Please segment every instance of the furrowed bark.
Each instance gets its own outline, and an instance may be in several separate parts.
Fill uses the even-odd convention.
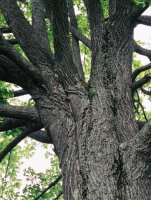
[[[104,20],[103,12],[102,7],[102,6],[99,0],[96,0],[92,2],[91,0],[84,0],[85,5],[87,10],[90,27],[91,35],[91,45],[94,52],[96,52],[97,51],[101,44],[101,39],[102,31]]]
[[[125,170],[127,179],[130,186],[129,190],[126,196],[128,200],[133,198],[131,197],[134,196],[134,199],[150,199],[151,195],[150,186],[151,186],[150,175],[150,153],[151,147],[150,149],[151,140],[150,142],[151,127],[151,123],[149,122],[148,121],[138,133],[134,139],[127,144],[123,144],[121,145],[123,160],[123,166],[124,166],[123,170]]]
[[[31,90],[37,91],[32,96],[35,102],[36,108],[41,121],[50,139],[54,145],[56,154],[58,155],[63,173],[63,191],[65,200],[91,200],[95,199],[110,200],[135,200],[150,199],[151,195],[150,166],[150,123],[146,125],[139,131],[140,127],[134,117],[132,95],[132,57],[134,46],[132,37],[137,18],[143,10],[135,7],[131,0],[125,1],[110,1],[110,3],[116,2],[116,12],[114,16],[109,17],[108,21],[104,22],[100,1],[96,0],[95,1],[85,0],[89,17],[92,41],[92,70],[88,90],[85,89],[78,77],[76,68],[73,63],[69,37],[68,22],[68,13],[66,1],[56,0],[49,1],[45,0],[47,6],[49,10],[53,15],[53,23],[55,46],[56,65],[52,67],[46,54],[36,44],[34,52],[30,52],[33,47],[36,43],[33,42],[28,53],[33,53],[30,58],[31,63],[42,70],[42,82],[46,85],[41,84]],[[11,108],[9,109],[3,109],[2,112],[12,117],[17,116],[28,119],[29,110],[24,114],[16,109],[15,113],[11,112]],[[16,12],[16,4],[12,5],[12,1],[4,0],[0,2],[6,15],[14,6]],[[20,33],[24,32],[24,44],[30,42],[25,25],[30,26],[27,22],[20,27]],[[39,58],[34,61],[35,51]],[[0,70],[4,77],[4,66]],[[44,133],[40,131],[39,136]],[[148,51],[146,55],[151,55]],[[21,44],[23,38],[19,41]],[[53,70],[47,71],[48,68]],[[18,8],[16,13],[19,13]]]
[[[46,48],[49,53],[50,51],[50,46],[47,33],[46,28],[45,20],[45,16],[46,14],[44,10],[44,6],[42,0],[33,0],[31,1],[32,3],[32,26],[36,34],[38,40],[42,42],[41,43],[44,47],[45,48]]]
[[[74,64],[73,61],[72,53],[70,45],[69,31],[68,18],[68,13],[67,4],[66,0],[63,1],[57,0],[58,1],[52,0],[53,21],[53,30],[54,40],[55,58],[56,62],[58,65],[58,67],[57,72],[62,79],[66,88],[67,88],[76,84],[78,77],[78,73],[77,69]]]
[[[116,0],[109,0],[109,17],[111,18],[116,12]]]
[[[92,94],[91,95],[91,110],[89,118],[89,124],[87,120],[87,130],[83,133],[80,134],[80,138],[81,152],[80,156],[81,172],[85,181],[83,184],[83,199],[127,199],[125,194],[123,192],[125,187],[129,188],[129,186],[124,183],[124,175],[122,169],[122,162],[118,145],[123,142],[133,138],[138,129],[134,117],[131,95],[131,66],[133,49],[132,44],[133,24],[130,25],[128,17],[125,12],[120,15],[117,17],[112,25],[107,26],[102,35],[102,45],[95,57],[92,58],[92,66],[93,66],[90,85]]]

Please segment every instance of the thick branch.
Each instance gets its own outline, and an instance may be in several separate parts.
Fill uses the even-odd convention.
[[[138,129],[140,130],[142,127],[143,129],[143,127],[146,123],[147,122],[137,120]]]
[[[13,91],[13,97],[17,97],[29,94],[24,90],[22,89],[19,90]]]
[[[24,131],[11,142],[10,142],[4,150],[0,152],[0,163],[4,157],[19,143],[20,142],[30,133],[39,129],[41,127],[37,127],[37,124],[36,126],[34,125],[29,127],[25,129],[24,130]]]
[[[145,94],[151,96],[151,91],[148,91],[143,88],[141,88],[141,91]]]
[[[2,55],[0,55],[0,80],[10,82],[18,85],[25,89],[30,93],[32,90],[33,92],[36,87],[35,85],[29,76],[22,71],[17,65],[6,57]]]
[[[63,193],[63,191],[61,191],[54,200],[58,200],[61,196]]]
[[[27,125],[29,122],[27,120],[15,119],[11,118],[7,118],[1,123],[0,124],[0,132],[3,131],[5,131],[20,127]]]
[[[2,27],[1,29],[0,27],[0,31],[3,33],[12,33],[12,29],[9,27]]]
[[[136,184],[138,188],[143,186],[144,182],[150,183],[150,177],[151,157],[151,122],[147,122],[143,127],[136,135],[129,144],[124,143],[126,144],[119,145],[123,148],[121,148],[123,151],[123,162],[125,166],[126,170],[129,170],[129,177],[133,182],[133,184]],[[150,188],[150,184],[148,187]]]
[[[135,42],[134,43],[134,51],[139,54],[146,56],[151,60],[151,50],[146,49],[142,47]]]
[[[95,52],[101,44],[102,30],[102,24],[104,23],[104,19],[102,6],[100,0],[84,0],[85,5],[87,10],[88,16],[90,26],[91,34],[92,48]]]
[[[19,54],[15,51],[9,43],[10,42],[6,41],[2,35],[0,35],[0,52],[1,54],[6,56],[9,60],[13,61],[16,66],[16,68],[20,68],[20,71],[23,71],[33,78],[36,82],[40,84],[42,81],[41,75],[40,74],[38,70],[29,62]]]
[[[59,75],[64,83],[65,87],[71,85],[75,85],[76,81],[76,78],[78,78],[78,73],[77,69],[74,64],[73,61],[72,53],[70,45],[69,31],[68,18],[68,10],[66,1],[58,0],[53,0],[51,1],[45,0],[45,7],[47,7],[47,8],[50,20],[52,17],[51,12],[53,15],[53,19],[52,23],[53,27],[54,47],[55,51],[55,60],[57,64],[57,66],[56,70]]]
[[[132,92],[134,92],[139,88],[141,88],[144,84],[148,83],[151,79],[151,74],[149,74],[143,77],[143,78],[139,80],[134,82],[132,85]]]
[[[10,39],[12,40],[6,40],[12,45],[14,45],[18,44],[18,40],[14,39]]]
[[[48,137],[48,135],[45,131],[39,130],[40,131],[33,132],[28,135],[29,137],[39,142],[48,144],[52,144],[52,139],[50,138],[50,134]]]
[[[139,150],[140,152],[141,150],[145,152],[144,153],[150,149],[151,151],[150,147],[151,139],[151,122],[147,122],[149,123],[146,123],[136,136],[134,139],[136,148],[137,148],[137,152]]]
[[[73,58],[75,65],[77,68],[79,76],[81,80],[84,80],[84,76],[83,69],[82,65],[80,52],[79,41],[77,38],[78,37],[75,37],[72,33],[72,44]],[[69,13],[70,19],[70,21],[71,25],[78,29],[78,26],[76,17],[74,9],[73,2],[72,0],[67,0]]]
[[[151,69],[151,63],[150,63],[146,65],[138,68],[132,73],[132,82],[134,82],[136,78],[140,73],[149,69]]]
[[[38,40],[41,41],[42,45],[46,48],[47,48],[48,52],[50,52],[50,46],[47,33],[46,28],[45,19],[45,15],[44,6],[42,2],[42,0],[31,0],[32,4],[32,26],[36,34]]]
[[[45,63],[47,62],[47,67],[51,65],[53,66],[54,64],[49,52],[47,50],[43,45],[36,40],[35,34],[32,28],[24,16],[19,7],[17,4],[17,1],[11,0],[1,0],[0,2],[0,6],[3,12],[5,17],[8,24],[12,29],[15,37],[19,42],[24,51],[31,62],[36,66],[40,68],[46,68],[46,64],[45,66],[40,65],[43,63]]]
[[[137,23],[149,26],[151,26],[151,16],[145,15],[143,15],[139,17],[137,21]]]
[[[9,118],[5,120],[3,121],[5,122],[0,123],[0,132],[3,131],[11,130],[15,128],[20,128],[20,126],[22,131],[23,130],[26,128],[21,128],[24,126],[29,126],[27,127],[31,126],[31,123],[28,122],[30,121],[18,119],[13,119]],[[48,135],[45,131],[39,130],[40,131],[33,132],[28,135],[28,136],[37,141],[44,143],[51,144],[52,142],[51,138]],[[38,122],[35,122],[35,127],[37,124],[37,127],[41,124],[42,127],[41,121],[40,123],[40,121],[36,121]]]
[[[53,187],[59,182],[62,177],[62,174],[58,176],[56,180],[51,183],[47,188],[42,191],[40,195],[35,198],[34,200],[37,200],[41,198],[47,191]]]
[[[109,17],[111,18],[116,12],[116,0],[109,0]]]
[[[76,29],[75,27],[71,26],[70,27],[70,32],[84,44],[91,50],[91,41]]]
[[[39,117],[38,113],[36,109],[31,107],[18,106],[14,106],[5,104],[0,104],[0,116],[2,117],[6,117],[17,118],[24,119],[32,121],[34,120],[34,121],[39,119]]]

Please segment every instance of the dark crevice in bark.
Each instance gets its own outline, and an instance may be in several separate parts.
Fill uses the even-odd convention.
[[[116,198],[119,200],[126,200],[125,195],[123,195],[126,191],[126,185],[128,184],[126,172],[124,169],[123,157],[122,153],[123,154],[119,148],[118,149],[118,157],[119,155],[118,159],[115,158],[114,162],[117,167],[116,166],[116,170],[113,175],[115,175],[117,178],[117,194]]]

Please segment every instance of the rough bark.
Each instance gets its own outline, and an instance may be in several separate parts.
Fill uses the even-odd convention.
[[[14,60],[13,55],[9,61],[12,65],[12,69],[23,74],[29,74],[32,85],[31,89],[23,84],[17,79],[17,83],[22,85],[25,90],[30,93],[35,102],[36,109],[32,108],[30,109],[23,107],[13,107],[6,105],[0,106],[0,112],[1,116],[41,121],[48,134],[49,139],[54,145],[56,154],[58,155],[63,175],[63,194],[65,200],[134,200],[151,199],[150,162],[150,123],[146,125],[139,131],[137,123],[134,116],[132,96],[132,70],[132,54],[134,50],[150,57],[150,51],[146,51],[133,43],[133,30],[140,15],[143,11],[143,9],[133,4],[131,0],[126,1],[118,0],[110,1],[109,17],[106,23],[104,19],[102,5],[99,0],[84,0],[88,15],[91,32],[91,42],[84,37],[80,35],[92,50],[91,71],[91,76],[87,88],[80,79],[79,70],[79,63],[74,62],[70,45],[67,2],[59,0],[44,1],[48,11],[49,17],[52,21],[54,42],[55,62],[52,62],[51,53],[49,54],[48,45],[46,48],[37,42],[36,26],[36,20],[32,28],[24,17],[16,3],[12,0],[1,0],[0,5],[8,22],[13,30],[13,32],[26,54],[31,63],[32,71],[28,64],[21,67],[21,60]],[[12,83],[16,78],[6,64],[0,67],[0,72],[2,72],[2,77],[6,78],[6,66],[11,76]],[[72,44],[76,49],[79,47],[76,39]],[[17,18],[12,20],[13,15],[14,10]],[[1,50],[6,57],[7,52],[2,48]],[[77,31],[74,37],[80,37]],[[135,77],[141,72],[136,72],[133,76]],[[143,68],[137,71],[145,70]],[[72,21],[72,25],[76,23]]]

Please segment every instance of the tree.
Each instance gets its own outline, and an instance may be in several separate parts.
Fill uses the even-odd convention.
[[[146,56],[151,60],[151,51],[139,46],[133,39],[133,31],[137,24],[151,25],[149,16],[142,16],[143,12],[149,7],[149,1],[115,0],[106,1],[94,0],[76,0],[72,2],[72,0],[31,0],[32,8],[32,18],[29,22],[24,15],[24,10],[19,7],[19,2],[12,0],[0,0],[0,7],[5,17],[8,27],[1,28],[0,47],[0,80],[16,84],[23,88],[20,94],[30,94],[35,103],[33,107],[23,106],[13,106],[4,103],[0,105],[0,116],[8,118],[0,126],[4,130],[22,127],[22,133],[9,144],[0,154],[0,161],[15,145],[29,134],[41,142],[53,143],[55,152],[59,159],[63,177],[63,191],[64,199],[80,199],[87,200],[98,199],[107,200],[123,199],[128,200],[151,199],[151,170],[150,149],[151,137],[151,122],[141,122],[135,119],[136,95],[140,90],[145,93],[150,93],[142,87],[149,82],[151,77],[149,72],[139,80],[140,73],[150,69],[151,64],[136,69],[132,73],[132,56],[134,51]],[[83,52],[83,43],[91,50],[91,67],[90,78],[86,82],[81,56]],[[73,3],[77,6],[84,17],[86,27],[85,36],[83,29],[84,24],[80,25],[82,19],[75,15]],[[15,38],[10,40],[4,38],[3,33],[12,32]],[[24,56],[17,52],[13,45],[18,43],[24,53]],[[137,106],[142,102],[137,98]],[[46,131],[40,131],[44,127]]]

